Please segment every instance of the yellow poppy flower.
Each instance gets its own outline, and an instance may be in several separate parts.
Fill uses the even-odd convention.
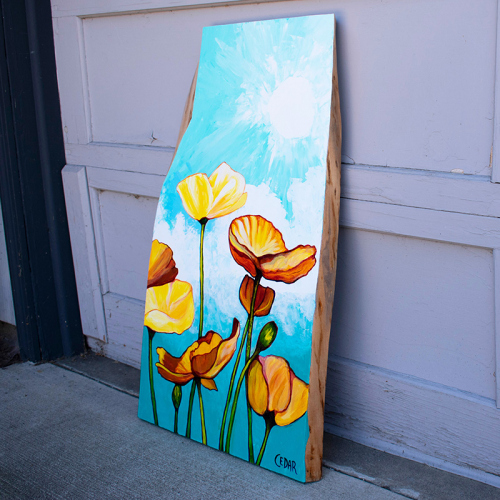
[[[146,302],[144,322],[145,326],[156,332],[171,333],[175,333],[180,334],[186,330],[192,325],[194,318],[194,304],[192,287],[189,283],[175,279],[174,281],[161,286],[151,287],[146,290]]]
[[[246,185],[244,177],[230,168],[228,164],[224,162],[209,177],[204,173],[200,173],[189,176],[180,182],[177,187],[177,191],[181,198],[184,207],[187,213],[194,219],[200,221],[204,219],[214,219],[231,213],[242,207],[246,203],[247,195],[244,191]]]
[[[265,316],[269,314],[274,300],[275,294],[274,290],[268,287],[265,287],[258,285],[254,309],[254,316]],[[239,294],[241,303],[247,312],[250,315],[250,310],[254,287],[255,281],[250,276],[245,275],[240,287],[240,291]]]
[[[280,426],[289,425],[304,415],[308,406],[309,385],[304,382],[296,376],[285,359],[277,356],[270,355],[268,356],[259,356],[251,364],[248,373],[248,400],[253,410],[258,414],[267,418],[274,417],[274,423]]]
[[[157,348],[157,352],[159,356],[159,360],[156,364],[159,374],[164,378],[169,381],[179,385],[184,385],[191,380],[196,377],[200,379],[203,386],[211,390],[218,390],[214,380],[218,374],[230,361],[235,351],[240,331],[239,322],[234,318],[232,332],[230,337],[224,340],[218,333],[211,331],[196,341],[178,358],[171,355],[163,348]]]
[[[316,247],[308,245],[300,245],[289,251],[286,247],[281,232],[275,228],[271,222],[258,215],[248,215],[233,219],[229,229],[229,240],[231,253],[236,262],[243,267],[254,277],[259,273],[268,280],[279,281],[290,284],[309,273],[316,263]]]
[[[155,239],[152,244],[149,263],[148,280],[147,287],[160,286],[174,281],[178,273],[175,262],[173,259],[173,252],[169,246]]]

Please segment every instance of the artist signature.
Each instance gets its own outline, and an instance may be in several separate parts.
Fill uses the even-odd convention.
[[[274,459],[275,463],[278,468],[284,468],[290,471],[291,472],[295,472],[295,474],[297,474],[296,467],[296,462],[294,461],[289,460],[279,454],[277,454]]]

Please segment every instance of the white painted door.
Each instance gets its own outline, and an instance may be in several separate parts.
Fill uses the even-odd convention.
[[[204,0],[52,0],[57,62],[67,162],[63,174],[84,330],[90,346],[114,358],[138,367],[147,265],[157,198],[173,154],[185,101],[198,60],[202,27],[216,24],[329,12],[337,16],[339,73],[343,120],[343,173],[339,264],[331,344],[325,419],[327,429],[342,436],[500,486],[500,385],[496,376],[500,360],[500,187],[500,128],[495,122],[497,0],[393,0],[319,0],[252,3],[224,1],[231,6],[203,7]]]

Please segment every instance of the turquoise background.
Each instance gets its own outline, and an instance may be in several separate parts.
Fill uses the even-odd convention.
[[[326,158],[330,110],[329,101],[318,106],[314,125],[308,137],[277,141],[269,121],[242,117],[246,95],[249,111],[258,99],[255,95],[260,87],[271,91],[289,76],[307,77],[316,92],[330,96],[333,55],[334,15],[323,15],[204,28],[192,121],[182,140],[161,192],[157,221],[173,221],[182,213],[189,228],[199,233],[200,225],[186,214],[176,190],[177,184],[187,176],[200,172],[210,175],[220,163],[225,162],[244,176],[247,184],[258,186],[264,182],[279,199],[286,211],[286,219],[293,220],[289,190],[294,181],[306,182],[306,173],[311,165],[318,165],[326,171]],[[271,432],[261,466],[301,481],[305,480],[305,449],[309,434],[307,414],[287,427],[275,426]],[[286,313],[296,330],[285,334],[280,329],[274,344],[261,355],[273,354],[287,358],[294,373],[305,382],[309,382],[311,350],[312,319],[301,310],[312,305],[316,298],[312,294],[305,303],[297,302],[287,306]],[[246,273],[241,267],[240,274],[226,284],[223,296],[208,293],[217,285],[218,276],[208,274],[205,279],[205,307],[204,332],[215,330],[225,339],[230,335],[233,317],[239,319],[242,331],[247,315],[237,299],[241,281]],[[235,356],[215,379],[219,391],[202,389],[209,445],[218,449],[219,431]],[[157,361],[156,348],[161,346],[175,356],[179,356],[197,339],[199,315],[199,282],[191,282],[194,292],[196,314],[192,327],[181,335],[157,333],[153,340],[154,361]],[[174,385],[161,377],[155,367],[154,376],[159,425],[173,431],[174,413],[171,396]],[[148,335],[144,327],[139,412],[139,418],[153,422],[148,369]],[[230,453],[247,460],[248,454],[245,395],[241,391]],[[258,335],[265,323],[275,320],[280,328],[279,317],[272,313],[279,310],[282,296],[277,292],[271,315],[254,320],[254,346]],[[264,434],[265,426],[263,418],[253,413],[254,449],[257,457]],[[184,435],[191,382],[183,387],[179,419],[179,432]],[[196,393],[192,424],[192,439],[201,442],[201,434],[198,398]],[[296,462],[297,474],[276,466],[273,459],[277,453]],[[227,228],[234,217],[230,215],[207,223],[205,240],[222,224]],[[309,204],[322,208],[324,201],[324,182]],[[236,305],[230,316],[220,313],[221,303],[229,300]],[[164,241],[174,249],[174,260],[182,250],[180,242]],[[314,231],[321,235],[322,219],[310,221]],[[271,72],[268,61],[278,62]],[[218,257],[205,253],[205,261]],[[273,283],[263,280],[262,284],[274,288]],[[300,280],[288,287],[301,287]]]

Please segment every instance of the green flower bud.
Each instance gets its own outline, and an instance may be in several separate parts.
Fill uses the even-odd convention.
[[[181,386],[176,384],[172,392],[172,401],[175,408],[175,409],[179,409],[181,403],[182,395],[182,391]]]
[[[257,343],[256,350],[259,352],[263,351],[270,347],[274,341],[277,335],[278,331],[278,325],[273,321],[266,324],[262,329],[259,336]]]

